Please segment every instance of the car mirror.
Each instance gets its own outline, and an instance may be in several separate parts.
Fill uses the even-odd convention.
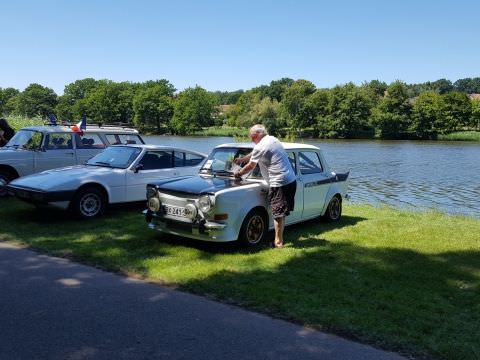
[[[141,171],[143,168],[143,164],[140,163],[138,164],[134,167],[134,173],[138,173],[140,169]]]

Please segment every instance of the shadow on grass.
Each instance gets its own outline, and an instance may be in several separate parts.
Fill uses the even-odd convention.
[[[107,269],[149,276],[146,261],[169,257],[180,262],[187,254],[194,259],[217,261],[218,255],[253,254],[246,260],[239,257],[237,261],[252,262],[252,268],[230,269],[230,263],[211,274],[184,281],[179,285],[182,290],[208,295],[280,317],[378,345],[385,348],[454,359],[480,359],[480,307],[480,250],[453,251],[438,253],[421,253],[414,250],[360,245],[347,238],[332,242],[321,236],[331,230],[352,226],[369,219],[345,215],[339,223],[325,223],[314,220],[285,228],[285,235],[288,246],[281,250],[270,250],[267,245],[251,250],[240,249],[234,244],[220,244],[203,242],[167,235],[148,229],[139,208],[129,206],[110,209],[104,218],[87,221],[78,221],[70,218],[66,212],[54,210],[40,211],[8,199],[5,210],[0,210],[2,224],[0,240],[15,239],[58,255],[69,256]],[[276,261],[265,267],[258,263],[272,258]]]

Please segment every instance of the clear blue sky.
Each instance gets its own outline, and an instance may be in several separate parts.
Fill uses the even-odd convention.
[[[232,91],[239,89],[246,90],[285,77],[310,80],[318,87],[331,87],[351,81],[357,84],[376,79],[389,83],[397,79],[410,83],[417,83],[445,78],[454,81],[461,78],[480,76],[480,1],[476,0],[381,0],[324,0],[180,0],[176,1],[130,0],[0,0],[0,88],[12,87],[22,90],[31,83],[39,83],[62,95],[64,86],[76,80],[89,77],[119,81],[142,82],[148,80],[167,79],[179,90],[198,85],[208,90]]]

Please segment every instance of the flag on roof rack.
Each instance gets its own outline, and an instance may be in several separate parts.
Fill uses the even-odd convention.
[[[86,116],[84,115],[81,120],[76,124],[72,126],[71,127],[72,131],[79,134],[81,137],[83,134],[83,130],[86,130]]]
[[[57,119],[54,114],[49,114],[48,116],[50,123],[49,121],[49,125],[56,126],[57,124]]]

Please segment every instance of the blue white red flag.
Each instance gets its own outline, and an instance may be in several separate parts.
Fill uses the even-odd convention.
[[[83,119],[76,124],[72,126],[71,127],[72,131],[79,134],[81,137],[83,134],[83,130],[86,130],[86,117],[85,115],[81,118]]]

